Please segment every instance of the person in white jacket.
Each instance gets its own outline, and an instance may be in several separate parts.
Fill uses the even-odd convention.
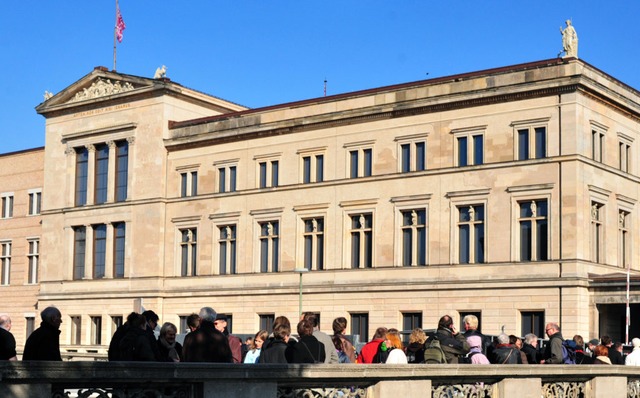
[[[625,361],[625,365],[636,366],[640,366],[640,339],[638,338],[634,338],[632,339],[633,351],[626,357]]]
[[[385,364],[407,364],[408,362],[407,357],[403,349],[403,345],[401,341],[399,333],[395,332],[388,332],[386,335],[386,339],[385,344],[388,350],[390,350]]]

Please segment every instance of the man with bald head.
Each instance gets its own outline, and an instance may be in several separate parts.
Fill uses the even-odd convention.
[[[60,352],[59,341],[60,331],[59,329],[62,322],[61,312],[55,307],[51,306],[44,309],[41,313],[42,322],[40,327],[33,332],[29,337],[26,342],[23,355],[23,361],[35,360],[36,361],[62,361]]]
[[[16,342],[14,336],[10,333],[11,327],[11,321],[10,317],[6,314],[0,314],[0,360],[17,361]]]

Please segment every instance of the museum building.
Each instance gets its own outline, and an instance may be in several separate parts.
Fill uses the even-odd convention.
[[[2,175],[3,216],[0,220],[0,241],[3,245],[1,295],[22,302],[9,310],[19,346],[38,311],[53,304],[63,312],[61,344],[68,351],[104,352],[111,336],[129,312],[145,307],[185,331],[187,316],[207,305],[230,317],[233,333],[250,334],[269,326],[279,314],[297,320],[301,296],[303,310],[320,313],[321,329],[330,333],[333,318],[346,316],[350,332],[366,342],[378,325],[407,330],[417,327],[434,328],[442,315],[449,314],[458,322],[466,314],[478,315],[484,334],[543,334],[545,322],[560,322],[565,336],[579,334],[590,339],[607,333],[620,342],[625,338],[626,277],[630,269],[631,337],[639,335],[640,264],[637,202],[640,194],[640,93],[582,60],[570,56],[252,109],[184,87],[165,77],[154,79],[114,72],[100,66],[35,108],[46,119],[45,148],[0,156],[14,172]],[[20,191],[21,209],[16,195],[14,215],[5,217],[6,198]],[[31,217],[31,193],[42,195],[41,211]],[[31,169],[21,168],[14,159],[31,155]],[[37,254],[37,281],[32,274],[34,249]],[[18,172],[28,172],[27,178],[15,178]],[[15,249],[7,256],[6,242]],[[30,224],[22,230],[15,222]]]

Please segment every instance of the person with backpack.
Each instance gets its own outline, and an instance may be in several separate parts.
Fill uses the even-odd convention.
[[[339,363],[356,363],[356,352],[352,343],[348,340],[344,334],[347,328],[347,320],[343,317],[339,317],[334,319],[332,326],[334,333],[332,339],[338,355]]]
[[[470,364],[482,364],[480,365],[490,364],[490,362],[486,356],[482,352],[483,340],[481,336],[473,335],[466,338],[468,343],[470,347],[470,351],[465,357],[461,357],[459,362],[469,363]]]
[[[444,353],[446,358],[446,362],[452,364],[459,363],[458,358],[464,356],[469,352],[470,348],[464,335],[458,332],[455,327],[452,317],[448,315],[446,315],[440,318],[435,336],[440,343],[440,347]],[[425,350],[425,359],[427,355]]]
[[[545,327],[545,332],[549,338],[549,342],[546,347],[543,356],[543,358],[540,363],[543,364],[564,364],[563,345],[564,339],[561,334],[559,325],[556,323],[548,323]]]

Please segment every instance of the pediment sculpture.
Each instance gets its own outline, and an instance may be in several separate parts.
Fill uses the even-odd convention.
[[[117,81],[113,83],[108,79],[104,80],[99,78],[94,82],[92,83],[90,87],[82,89],[82,91],[77,92],[73,98],[68,102],[75,102],[106,96],[117,94],[133,90],[134,86],[128,82],[121,82]]]

